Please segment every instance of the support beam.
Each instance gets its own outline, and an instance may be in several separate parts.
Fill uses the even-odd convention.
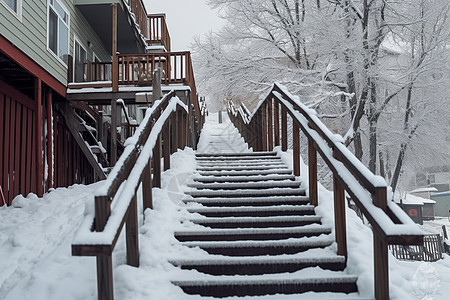
[[[43,177],[44,169],[43,165],[42,131],[42,82],[40,78],[36,78],[35,81],[35,91],[36,113],[35,133],[36,145],[36,151],[35,156],[36,154],[37,167],[36,186],[36,190],[38,197],[43,197],[44,186]]]
[[[54,187],[53,178],[53,133],[52,110],[52,92],[48,92],[47,95],[47,155],[48,171],[47,186],[47,190]]]
[[[112,73],[112,92],[118,92],[118,66],[117,45],[117,29],[118,31],[117,24],[117,4],[115,3],[116,4],[112,4],[112,56],[113,60]]]

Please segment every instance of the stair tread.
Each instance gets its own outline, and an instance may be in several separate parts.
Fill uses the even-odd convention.
[[[183,245],[192,247],[209,248],[257,248],[280,247],[297,246],[320,247],[325,247],[330,245],[334,241],[329,237],[307,237],[309,238],[289,239],[284,240],[256,241],[218,241],[214,242],[204,241],[182,242]]]
[[[226,207],[206,207],[192,208],[188,208],[188,212],[194,213],[211,212],[254,212],[275,211],[279,211],[277,212],[286,211],[295,211],[299,212],[310,211],[314,211],[314,205],[304,205],[300,206],[288,205],[278,205],[276,206],[258,206],[254,207],[250,206]]]
[[[259,182],[235,183],[224,182],[218,183],[198,183],[188,184],[187,186],[192,188],[211,189],[240,189],[259,188],[263,189],[274,188],[283,188],[288,187],[295,188],[293,187],[299,188],[302,182],[289,180],[285,181],[273,181],[267,180],[269,181]]]
[[[280,222],[295,221],[299,220],[304,221],[302,220],[320,221],[321,217],[313,215],[314,216],[280,216],[258,217],[221,217],[217,218],[209,217],[190,219],[189,220],[195,223],[199,222],[200,223],[204,222],[209,223],[225,223],[229,222],[233,223],[248,222],[260,223],[271,222]]]
[[[252,170],[231,171],[197,171],[199,175],[227,176],[236,176],[257,175],[261,175],[282,174],[292,174],[292,170],[285,168],[281,168],[283,169],[258,170],[250,171]]]
[[[269,188],[271,189],[259,190],[246,189],[226,190],[192,190],[185,193],[193,197],[210,196],[220,196],[224,197],[229,196],[236,198],[236,197],[261,195],[261,197],[273,196],[280,195],[305,195],[305,188]]]
[[[230,235],[265,234],[288,233],[304,233],[311,232],[319,233],[324,232],[331,233],[331,228],[316,224],[307,225],[298,227],[271,228],[262,228],[250,229],[246,228],[232,229],[207,229],[203,230],[183,231],[176,231],[175,234],[180,236],[185,235],[222,235],[220,236]]]
[[[291,284],[295,283],[300,284],[308,283],[312,284],[325,283],[353,283],[357,281],[358,277],[351,275],[344,274],[341,272],[335,272],[339,273],[334,276],[324,277],[316,276],[318,277],[310,276],[302,278],[280,278],[276,276],[273,278],[267,278],[271,275],[262,275],[266,278],[257,279],[253,278],[259,275],[251,276],[233,276],[239,278],[233,279],[224,277],[224,278],[218,277],[214,279],[200,280],[175,280],[171,282],[177,285],[194,286],[201,286],[230,285],[254,285],[277,284]]]
[[[194,181],[201,182],[258,182],[262,181],[289,180],[295,180],[295,176],[291,174],[290,175],[282,174],[269,174],[268,175],[264,175],[242,176],[197,176],[193,178]]]
[[[227,153],[195,153],[196,158],[205,157],[241,157],[250,156],[248,157],[260,156],[264,157],[271,156],[276,156],[278,152],[242,152],[240,153],[231,152]]]

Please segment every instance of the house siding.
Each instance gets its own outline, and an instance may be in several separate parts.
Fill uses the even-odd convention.
[[[10,10],[0,4],[0,34],[2,35],[59,81],[66,86],[67,82],[67,67],[47,49],[47,0],[36,0],[32,1],[24,0],[22,3],[22,16],[20,21]],[[93,51],[101,61],[110,61],[111,57],[101,42],[79,10],[75,7],[72,0],[60,0],[70,14],[70,23],[69,54],[73,56],[74,50],[74,35],[86,47],[88,59],[92,61]],[[87,47],[88,41],[92,43],[92,48]]]

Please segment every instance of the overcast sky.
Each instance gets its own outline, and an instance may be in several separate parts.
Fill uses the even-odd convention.
[[[172,47],[172,51],[178,51],[191,50],[190,45],[193,41],[194,36],[197,35],[201,36],[210,31],[215,31],[221,27],[224,21],[218,17],[217,12],[212,10],[206,5],[205,0],[144,0],[146,7],[148,13],[165,13],[171,37]]]

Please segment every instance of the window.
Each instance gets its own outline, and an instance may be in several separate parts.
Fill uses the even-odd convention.
[[[52,52],[66,64],[67,64],[68,60],[69,48],[69,20],[70,16],[66,9],[60,4],[58,0],[48,0],[48,49]]]
[[[22,9],[22,0],[0,0],[0,3],[4,4],[7,8],[16,14],[19,18],[21,17]]]
[[[87,53],[85,49],[79,42],[75,37],[74,56],[75,54],[74,65],[74,72],[75,72],[74,76],[75,82],[82,82],[86,81],[86,75],[85,68],[87,57]]]

